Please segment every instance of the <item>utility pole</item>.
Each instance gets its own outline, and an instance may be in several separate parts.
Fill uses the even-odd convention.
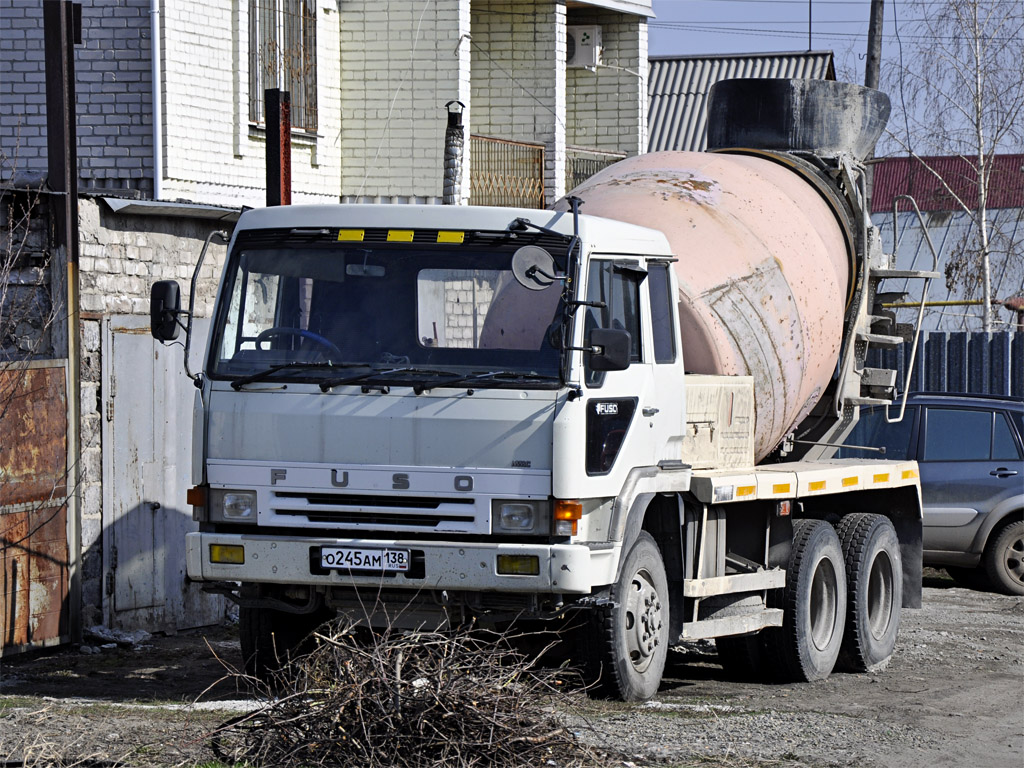
[[[879,88],[881,52],[883,32],[883,22],[884,0],[872,0],[870,14],[868,36],[868,45],[865,72],[865,86],[875,89]]]

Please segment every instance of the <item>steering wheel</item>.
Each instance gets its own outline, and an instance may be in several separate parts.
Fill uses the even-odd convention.
[[[257,348],[261,350],[264,342],[272,338],[280,336],[297,336],[311,341],[326,349],[330,354],[340,359],[343,355],[339,348],[328,339],[318,334],[311,331],[299,328],[289,327],[272,327],[261,332],[257,337],[255,343]]]

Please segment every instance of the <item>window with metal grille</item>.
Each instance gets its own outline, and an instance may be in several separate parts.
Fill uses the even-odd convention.
[[[293,128],[315,131],[317,126],[316,29],[316,16],[314,0],[249,0],[249,122],[265,124],[264,93],[266,89],[278,88],[289,92],[291,101],[291,124]]]

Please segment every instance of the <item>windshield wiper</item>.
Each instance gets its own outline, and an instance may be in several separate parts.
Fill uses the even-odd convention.
[[[414,388],[414,392],[418,394],[431,389],[469,384],[477,382],[498,381],[558,381],[559,377],[554,375],[540,374],[533,372],[522,372],[502,370],[477,374],[460,376],[437,382],[424,382]]]
[[[329,361],[309,362],[293,361],[275,365],[263,370],[231,381],[231,385],[236,391],[248,384],[268,379],[278,372],[291,369],[315,369],[319,368],[334,369],[344,369],[358,367],[367,367],[369,363],[334,363]]]
[[[358,383],[379,377],[384,377],[403,374],[425,375],[429,376],[450,375],[450,371],[417,368],[409,366],[383,370],[377,369],[358,375],[332,379],[328,379],[320,383],[321,391],[326,392],[335,387]]]

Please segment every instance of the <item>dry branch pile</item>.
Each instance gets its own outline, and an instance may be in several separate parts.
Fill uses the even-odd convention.
[[[556,720],[549,708],[553,696],[563,696],[556,673],[532,668],[529,660],[498,643],[466,633],[390,632],[372,636],[333,623],[316,632],[317,648],[278,672],[271,686],[275,693],[259,711],[227,722],[210,741],[216,758],[226,762],[244,762],[252,765],[341,767],[510,766],[593,766],[601,761]]]

